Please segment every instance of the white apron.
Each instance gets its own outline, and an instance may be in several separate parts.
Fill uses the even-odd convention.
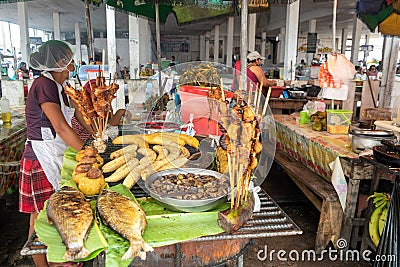
[[[63,160],[64,153],[68,145],[56,134],[55,139],[53,136],[50,128],[46,127],[42,127],[41,132],[43,141],[39,140],[30,140],[34,152],[39,161],[48,180],[56,191],[60,188],[61,175],[61,171]],[[61,110],[68,124],[71,126],[71,120],[74,114],[75,109],[67,106],[65,104],[61,93],[63,89],[61,85],[56,82],[58,89],[59,97],[61,106]],[[54,81],[54,80],[50,73],[43,71],[42,75]]]

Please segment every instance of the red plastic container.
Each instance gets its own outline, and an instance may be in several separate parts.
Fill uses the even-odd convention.
[[[270,97],[273,98],[279,98],[285,88],[286,87],[280,86],[272,86],[271,89],[271,93]]]
[[[217,105],[213,105],[213,109],[210,111],[209,100],[207,97],[208,88],[204,88],[196,86],[191,86],[185,85],[180,87],[179,93],[181,101],[181,118],[184,123],[188,123],[190,120],[190,114],[193,114],[193,122],[195,131],[197,135],[221,135],[219,128],[217,131],[218,119],[218,112]],[[227,99],[232,98],[234,92],[226,91],[225,92],[227,95]],[[214,101],[211,98],[210,101]]]

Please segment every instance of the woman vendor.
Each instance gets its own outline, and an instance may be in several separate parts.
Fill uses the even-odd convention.
[[[268,87],[276,85],[276,81],[270,80],[266,78],[263,71],[260,66],[261,65],[261,61],[265,59],[265,57],[262,57],[257,51],[253,51],[247,55],[247,77],[257,85],[257,87],[259,87],[261,83],[263,86],[262,91],[265,97],[268,91]]]
[[[71,128],[71,119],[75,112],[76,102],[70,102],[65,93],[62,85],[74,70],[73,52],[67,42],[52,40],[42,44],[35,53],[31,53],[29,65],[33,68],[42,71],[41,76],[34,80],[27,96],[26,105],[27,140],[21,161],[19,185],[19,211],[30,214],[29,237],[34,230],[34,222],[40,212],[44,207],[44,203],[54,191],[59,189],[61,180],[60,173],[65,149],[70,146],[77,150],[81,149],[84,143]],[[32,255],[36,266],[49,266],[44,254]]]

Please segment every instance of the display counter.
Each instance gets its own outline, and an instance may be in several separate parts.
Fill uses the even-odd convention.
[[[360,181],[373,178],[373,168],[360,159],[358,155],[351,150],[351,137],[347,135],[334,135],[324,131],[313,131],[309,125],[300,126],[298,113],[294,115],[275,115],[277,151],[281,157],[275,157],[287,172],[293,174],[291,177],[303,192],[317,208],[321,211],[321,215],[316,240],[316,251],[324,249],[331,240],[335,246],[337,239],[342,238],[355,247],[358,233],[352,232],[356,226],[363,225],[365,218],[356,218],[356,212],[359,194]],[[341,190],[345,195],[345,204],[340,206],[338,194],[331,194],[336,192],[332,184],[332,171],[329,164],[339,158],[347,182],[347,186]],[[293,162],[288,163],[289,159]]]
[[[11,125],[7,126],[3,124],[0,119],[0,197],[3,196],[7,189],[11,187],[16,184],[18,180],[19,172],[20,161],[24,148],[26,137],[25,108],[23,107],[13,107],[12,110],[12,114]]]

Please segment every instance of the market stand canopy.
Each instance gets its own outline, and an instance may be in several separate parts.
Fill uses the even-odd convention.
[[[240,6],[237,1],[207,0],[202,1],[190,0],[159,0],[159,19],[161,24],[165,23],[167,18],[170,13],[174,13],[177,20],[178,25],[186,24],[190,23],[203,21],[212,18],[218,18],[222,16],[226,16],[238,14]],[[147,0],[106,0],[107,5],[111,6],[119,10],[153,19],[156,20],[155,1]],[[253,0],[249,2],[249,12],[259,12],[266,11],[269,6],[268,0]]]
[[[366,25],[370,31],[374,32],[379,25],[379,32],[385,35],[400,36],[400,15],[397,13],[400,12],[400,0],[358,0],[357,5],[357,15]]]

